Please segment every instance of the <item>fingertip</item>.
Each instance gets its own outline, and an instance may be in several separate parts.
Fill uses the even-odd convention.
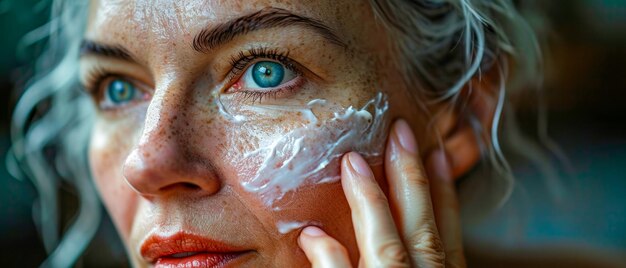
[[[315,226],[307,226],[302,230],[302,234],[307,236],[314,237],[318,237],[326,235],[326,233],[321,229]]]
[[[348,159],[351,166],[353,170],[361,176],[366,177],[368,178],[373,177],[373,173],[369,165],[365,159],[359,154],[355,152],[350,152],[348,155]]]
[[[385,150],[385,155],[384,160],[386,166],[400,168],[405,164],[421,162],[421,157],[419,153],[419,148],[416,137],[409,124],[403,119],[397,119],[392,126]]]
[[[326,234],[323,230],[318,227],[314,226],[308,226],[304,228],[303,228],[298,238],[298,243],[300,247],[304,250],[305,250],[307,243],[312,239],[318,238],[324,236],[326,236]]]
[[[313,267],[350,267],[350,259],[346,248],[339,242],[325,232],[321,228],[314,226],[306,226],[301,232],[298,239],[298,243],[300,247]]]
[[[349,156],[350,152],[348,152],[344,154],[341,159],[341,175],[343,176],[348,175],[346,174],[351,171],[349,169],[350,165],[349,160]]]
[[[418,147],[416,139],[411,128],[407,122],[403,119],[397,119],[392,128],[393,132],[398,143],[403,149],[412,154],[415,155],[418,153]]]
[[[356,182],[353,181],[374,180],[374,174],[369,164],[359,153],[353,152],[349,152],[344,155],[342,159],[342,163],[341,172],[342,182],[343,186],[348,188]]]

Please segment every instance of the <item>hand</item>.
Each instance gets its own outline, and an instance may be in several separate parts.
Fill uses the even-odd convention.
[[[359,267],[466,267],[462,246],[458,206],[453,179],[444,151],[436,150],[428,156],[425,164],[430,180],[425,176],[413,134],[405,121],[399,119],[393,126],[387,145],[384,162],[386,177],[389,187],[389,198],[384,194],[376,181],[368,164],[359,154],[352,152],[345,155],[341,163],[341,183],[350,207],[357,242],[360,254]],[[303,229],[298,239],[299,244],[313,267],[351,267],[350,259],[344,246],[317,227],[310,226]]]

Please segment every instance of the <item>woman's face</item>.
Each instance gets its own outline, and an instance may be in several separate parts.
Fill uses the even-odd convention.
[[[318,225],[346,246],[354,262],[358,258],[348,206],[337,178],[339,156],[352,149],[368,156],[379,178],[381,173],[380,160],[388,124],[394,117],[403,116],[414,126],[420,126],[420,113],[390,58],[385,33],[376,22],[367,1],[150,1],[125,1],[101,0],[92,1],[85,41],[81,50],[81,76],[98,109],[89,150],[91,169],[100,194],[126,246],[132,263],[137,266],[156,264],[211,264],[221,262],[258,267],[299,267],[307,264],[307,259],[297,244],[298,229],[305,225]]]

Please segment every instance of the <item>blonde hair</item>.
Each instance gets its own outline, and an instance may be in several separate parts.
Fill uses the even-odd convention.
[[[50,22],[26,37],[27,44],[49,37],[47,51],[39,58],[35,76],[27,86],[15,109],[11,134],[13,145],[8,158],[8,166],[14,177],[30,179],[38,190],[39,194],[36,222],[49,256],[43,267],[67,267],[73,264],[94,236],[101,218],[101,206],[91,183],[87,157],[87,146],[92,125],[93,106],[80,89],[78,81],[78,60],[80,43],[85,29],[88,1],[54,0]],[[505,67],[501,70],[502,80],[494,123],[491,130],[476,129],[480,137],[491,137],[485,142],[484,152],[500,179],[487,182],[483,179],[471,181],[484,182],[490,190],[500,186],[488,203],[499,205],[507,198],[513,186],[513,174],[500,147],[500,119],[507,100],[505,93],[521,86],[520,81],[538,81],[540,77],[540,55],[536,39],[530,28],[509,0],[423,0],[417,1],[395,0],[369,0],[378,21],[387,27],[396,54],[400,60],[398,68],[404,72],[407,83],[421,85],[422,93],[438,101],[456,102],[463,87],[474,77],[509,56],[516,64],[514,76],[509,77]],[[59,238],[59,221],[58,190],[63,183],[76,187],[80,206],[74,224]],[[532,156],[542,155],[540,149],[521,135],[511,120],[507,120],[507,129],[514,135],[508,135],[506,141],[517,147],[520,153]],[[504,116],[513,114],[507,111]]]

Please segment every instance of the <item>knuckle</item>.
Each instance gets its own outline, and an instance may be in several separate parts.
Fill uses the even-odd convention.
[[[446,262],[446,257],[445,248],[438,234],[434,230],[426,229],[416,233],[415,237],[410,241],[413,241],[411,245],[411,251],[415,254],[419,256],[418,259],[422,260],[429,265],[426,267],[444,267]]]
[[[409,183],[416,185],[419,187],[425,187],[423,188],[429,187],[429,181],[420,169],[418,165],[414,163],[408,163],[404,165],[403,166],[402,170],[402,174]]]
[[[381,265],[375,265],[378,266],[391,268],[410,267],[410,259],[408,253],[402,243],[390,241],[381,245],[378,249],[377,255],[380,256],[381,261]]]

